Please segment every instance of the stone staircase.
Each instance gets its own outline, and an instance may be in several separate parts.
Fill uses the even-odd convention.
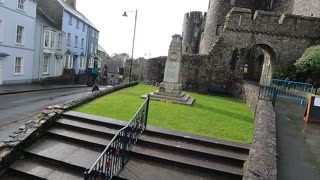
[[[114,179],[188,179],[242,179],[242,172],[244,161],[248,158],[249,149],[247,145],[238,144],[174,131],[151,127],[148,127],[133,150],[131,158],[119,175]],[[89,115],[71,111],[64,114],[62,118],[58,120],[54,126],[45,132],[38,141],[26,148],[23,152],[21,158],[11,165],[4,175],[0,179],[55,179],[59,180],[64,179],[70,180],[77,179],[83,179],[85,170],[91,167],[106,146],[119,129],[120,129],[127,123],[121,121]]]

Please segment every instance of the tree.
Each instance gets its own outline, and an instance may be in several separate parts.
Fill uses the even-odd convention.
[[[307,80],[311,81],[316,89],[318,89],[320,85],[320,45],[316,46],[313,46],[309,48],[304,52],[302,56],[295,64],[295,65],[297,69],[297,74],[300,78],[300,79],[305,81]]]

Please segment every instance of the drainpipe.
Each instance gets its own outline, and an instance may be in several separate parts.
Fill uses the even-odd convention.
[[[41,27],[40,25],[41,29],[40,27],[40,41],[39,56],[38,71],[38,81],[39,81],[41,80],[40,75],[41,59],[41,54],[44,54],[42,53],[43,51],[43,41],[44,33],[43,35],[44,31],[43,24],[40,23]]]

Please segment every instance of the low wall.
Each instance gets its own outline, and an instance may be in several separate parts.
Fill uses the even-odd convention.
[[[37,140],[46,130],[52,126],[55,121],[61,117],[62,113],[66,111],[74,108],[91,101],[97,98],[115,91],[125,88],[133,86],[138,84],[138,82],[130,82],[132,83],[123,84],[119,85],[87,95],[83,97],[73,100],[67,102],[59,105],[53,110],[44,110],[39,114],[30,118],[30,120],[26,122],[24,126],[21,127],[6,139],[0,142],[0,173],[8,167],[12,163],[18,158],[19,158],[22,150]]]
[[[277,155],[276,124],[276,115],[271,102],[264,100],[259,100],[255,116],[255,126],[253,142],[251,146],[248,160],[246,169],[245,170],[243,179],[246,180],[267,179],[270,180],[277,180]]]

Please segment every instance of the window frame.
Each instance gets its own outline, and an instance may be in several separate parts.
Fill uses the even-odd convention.
[[[62,48],[63,35],[60,33],[58,33],[57,45],[57,49],[61,50]]]
[[[22,56],[15,56],[14,59],[13,74],[16,76],[23,75],[24,71],[23,73],[24,61],[24,57]],[[16,70],[17,62],[17,58],[20,58],[21,62],[20,63],[20,72],[17,73]]]
[[[45,48],[49,48],[50,46],[50,31],[48,30],[44,30],[44,34],[43,47]],[[46,42],[47,40],[47,44]]]
[[[16,42],[15,43],[19,45],[24,45],[24,30],[25,30],[24,26],[18,25],[17,24],[16,31]],[[21,27],[22,29],[20,37],[21,35],[20,39],[21,37],[21,42],[18,42],[18,38],[19,34],[18,33],[18,28]]]
[[[77,48],[78,48],[78,36],[75,36],[75,42],[74,47]]]
[[[93,68],[94,66],[94,58],[92,57],[89,58],[88,68]]]
[[[72,20],[73,22],[72,18],[73,19],[71,14],[69,14],[69,18],[68,23],[70,25],[72,25]]]
[[[81,49],[84,49],[84,38],[82,38],[81,41]]]
[[[56,41],[56,33],[52,31],[51,30],[50,39],[50,48],[53,48],[54,50],[56,43],[55,45]]]
[[[84,22],[83,24],[82,31],[85,32],[86,27],[85,29],[86,26]]]
[[[21,11],[25,11],[27,2],[26,0],[21,0],[17,0],[17,9]],[[24,3],[22,5],[20,2],[21,1]]]
[[[73,67],[72,68],[73,65],[73,61],[72,63],[73,59],[72,55],[66,54],[65,58],[64,67],[64,68],[68,69],[72,69]]]
[[[68,33],[67,36],[67,45],[70,46],[71,44],[71,33]]]
[[[76,27],[78,30],[79,28],[80,20],[78,19],[77,18]]]
[[[86,64],[85,63],[85,57],[84,56],[80,56],[80,60],[79,67],[80,69],[84,69]]]
[[[4,36],[4,30],[3,26],[4,28],[4,23],[3,19],[0,18],[0,42],[3,42],[4,40],[3,36],[4,38],[3,34]]]
[[[50,60],[51,54],[47,53],[44,53],[43,59],[42,72],[43,75],[48,75],[49,74],[49,70]],[[47,60],[47,64],[45,64],[45,61]],[[46,67],[46,71],[44,71],[45,69],[45,65]],[[48,59],[45,58],[47,57]]]

